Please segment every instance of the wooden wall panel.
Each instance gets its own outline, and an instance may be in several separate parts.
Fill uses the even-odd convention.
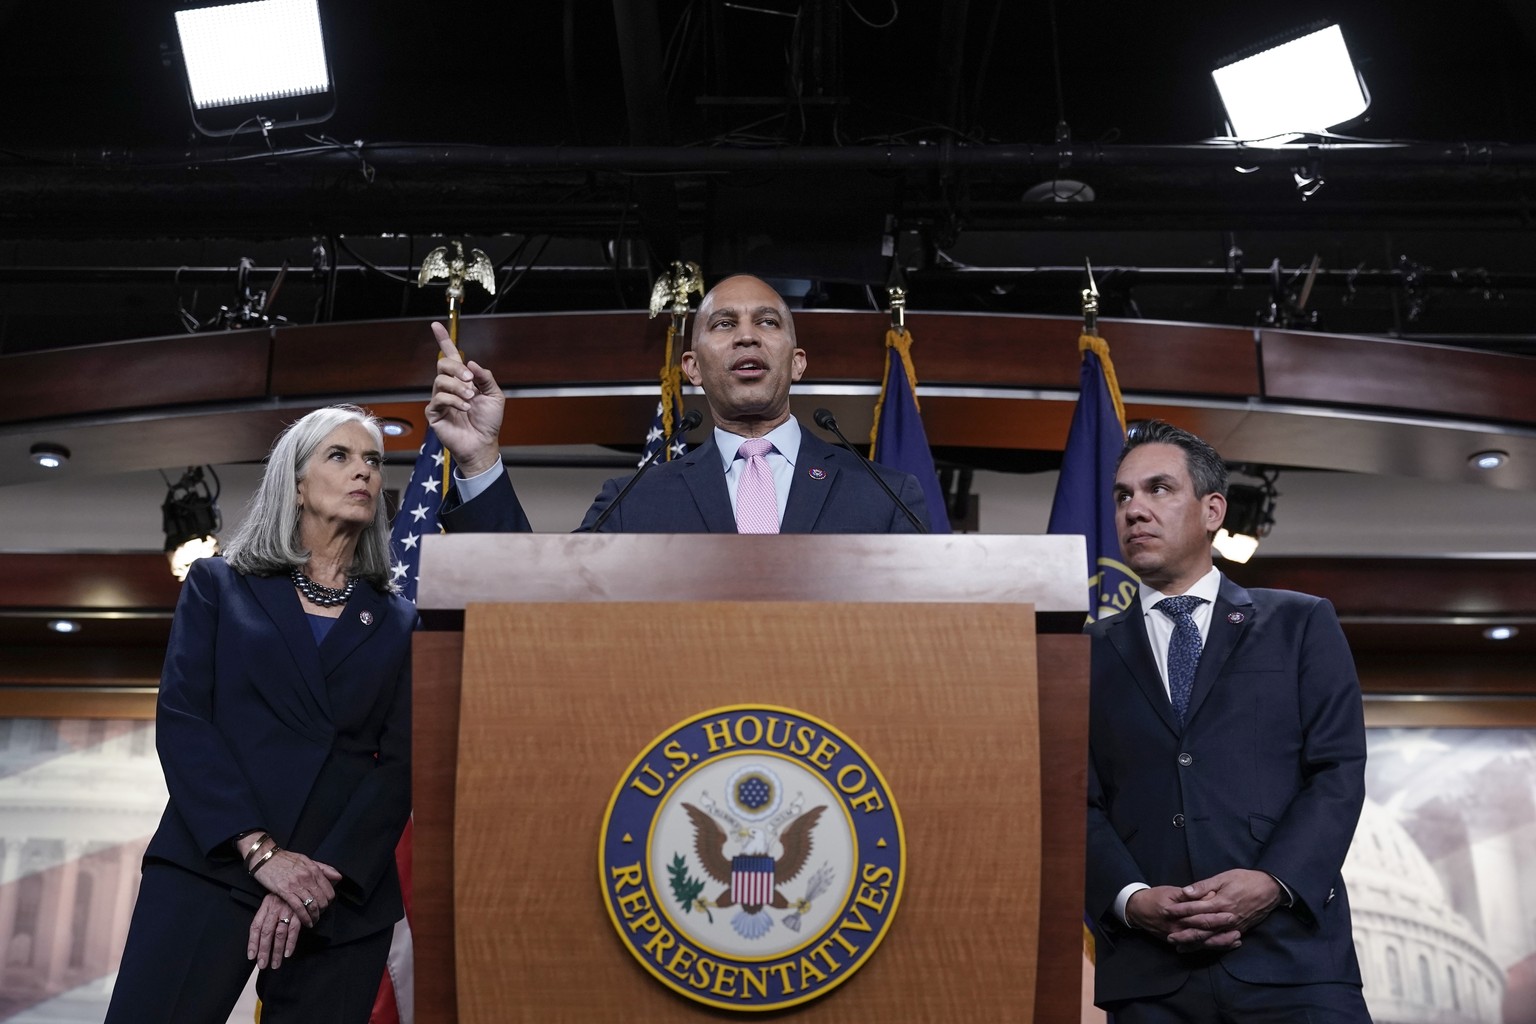
[[[94,610],[170,610],[175,606],[182,584],[171,575],[165,555],[154,553],[36,553],[0,552],[0,578],[6,581],[0,589],[0,610],[23,608]]]
[[[106,411],[259,398],[267,394],[268,336],[265,330],[225,332],[111,343],[0,357],[0,423]]]
[[[463,634],[456,632],[418,632],[413,639],[413,900],[411,918],[415,963],[416,1020],[421,1024],[455,1024],[457,1017],[455,974],[456,947],[453,928],[455,777],[458,743]]]
[[[1084,911],[1087,771],[1088,706],[1086,684],[1089,673],[1089,641],[1085,635],[1037,635],[1038,686],[1040,721],[1045,724],[1040,736],[1042,821],[1053,823],[1041,836],[1040,941],[1034,1017],[1035,1024],[1078,1024],[1083,969],[1082,916]]]
[[[1270,587],[1298,590],[1330,599],[1341,616],[1364,615],[1376,617],[1426,615],[1484,616],[1493,615],[1536,615],[1536,586],[1531,585],[1536,569],[1536,558],[1422,558],[1260,557],[1245,565],[1224,564],[1222,569],[1243,586]]]
[[[1475,421],[1536,423],[1536,359],[1443,346],[1378,339],[1266,330],[1261,334],[1266,398],[1338,405],[1373,407],[1466,417]]]

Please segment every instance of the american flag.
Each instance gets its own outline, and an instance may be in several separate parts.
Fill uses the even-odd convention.
[[[443,501],[446,454],[434,431],[428,428],[426,440],[421,447],[408,484],[401,492],[400,505],[391,530],[392,580],[399,588],[402,595],[414,602],[417,591],[421,540],[425,536],[441,532],[439,513]]]
[[[642,464],[654,454],[665,441],[666,433],[663,419],[667,400],[665,396],[657,405],[652,424],[645,438],[645,446],[636,465]],[[688,445],[684,438],[679,436],[671,443],[669,452],[663,457],[666,462],[680,457],[688,451]],[[684,411],[680,395],[673,395],[673,408],[672,421],[675,427],[680,422]]]
[[[440,441],[429,427],[408,483],[401,493],[400,506],[391,529],[392,580],[406,599],[416,601],[422,538],[441,531],[439,513],[444,495],[446,455]],[[370,1019],[370,1024],[412,1024],[414,1015],[413,957],[410,924],[412,900],[412,831],[409,822],[397,847],[396,858],[407,914],[396,926],[386,971]]]

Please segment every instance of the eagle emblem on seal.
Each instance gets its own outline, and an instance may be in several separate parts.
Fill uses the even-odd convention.
[[[694,851],[705,873],[725,888],[711,903],[718,909],[740,908],[730,921],[734,930],[744,938],[757,939],[767,934],[774,922],[764,908],[789,909],[792,904],[778,889],[802,873],[814,846],[814,829],[826,807],[817,806],[797,816],[779,828],[740,825],[733,831],[726,831],[711,814],[686,801],[682,805],[694,825]],[[733,842],[741,844],[732,856],[726,852]],[[772,855],[776,846],[779,856]]]

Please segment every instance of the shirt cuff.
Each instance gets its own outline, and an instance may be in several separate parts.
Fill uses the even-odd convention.
[[[454,481],[461,503],[467,503],[487,490],[496,481],[496,474],[504,472],[504,466],[499,458],[493,466],[480,473],[468,478],[461,476],[456,465],[453,473]]]
[[[1282,897],[1278,906],[1289,909],[1295,906],[1295,898],[1294,894],[1285,883],[1276,876],[1270,873],[1270,876],[1279,886],[1282,892]]]
[[[1131,926],[1126,916],[1126,910],[1130,897],[1139,891],[1151,888],[1148,884],[1141,882],[1137,882],[1126,885],[1117,895],[1114,905],[1115,915],[1120,922],[1130,928]]]

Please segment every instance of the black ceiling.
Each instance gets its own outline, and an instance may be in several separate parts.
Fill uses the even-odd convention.
[[[866,306],[889,270],[882,239],[889,232],[909,273],[913,307],[1059,313],[1075,309],[1082,259],[1093,259],[1108,314],[1246,324],[1269,318],[1336,331],[1388,334],[1535,352],[1536,254],[1531,252],[1531,177],[1536,168],[1536,7],[1523,0],[1291,2],[1098,5],[997,0],[742,0],[590,0],[412,5],[321,0],[339,102],[335,118],[317,127],[216,141],[192,133],[167,4],[100,4],[67,19],[56,6],[0,0],[0,353],[205,327],[240,299],[233,267],[242,256],[255,264],[245,281],[259,293],[285,259],[294,268],[268,312],[301,322],[437,311],[442,298],[403,285],[436,234],[465,234],[503,266],[501,311],[641,305],[656,265],[679,256],[700,260],[711,277],[734,268],[813,280],[809,302]],[[1403,143],[1387,149],[1337,142],[1278,156],[1199,144],[1219,132],[1222,117],[1207,71],[1223,56],[1321,17],[1341,24],[1374,98],[1352,135]],[[1089,185],[1093,202],[1026,201],[1030,187],[1064,179]],[[1296,310],[1312,259],[1319,262],[1305,310]],[[1307,199],[1296,173],[1324,184]]]

